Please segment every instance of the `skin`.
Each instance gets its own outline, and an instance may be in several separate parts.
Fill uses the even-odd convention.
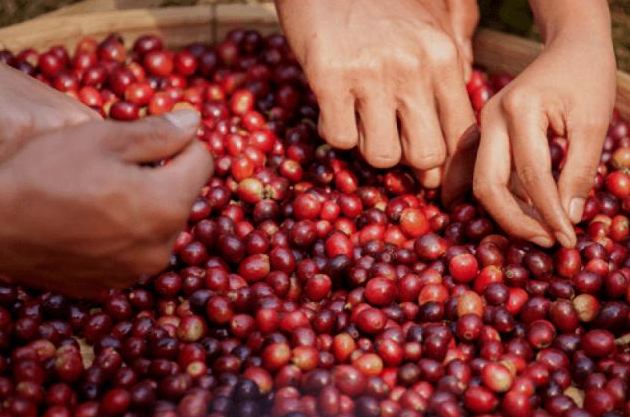
[[[12,118],[16,131],[26,133],[9,147],[0,164],[0,216],[4,219],[0,233],[0,271],[18,282],[79,297],[92,298],[111,288],[123,288],[134,284],[142,275],[160,272],[167,265],[176,236],[185,227],[191,205],[212,172],[212,159],[206,148],[194,139],[200,120],[195,112],[184,110],[131,123],[103,121],[80,106],[72,106],[65,95],[43,88],[45,102],[23,103],[24,120],[35,120],[43,106],[54,108],[65,106],[64,121],[54,120],[48,127],[44,124],[34,129],[31,124],[20,125]],[[151,167],[146,164],[163,159],[171,159],[165,166]],[[27,89],[43,87],[37,80]]]
[[[0,64],[0,124],[2,128],[0,132],[0,163],[10,157],[29,138],[39,133],[82,123],[93,120],[101,120],[100,115],[77,100],[61,93],[35,80],[31,77],[6,65]]]
[[[610,32],[610,19],[607,4],[604,0],[590,0],[579,2],[564,0],[549,2],[542,0],[531,0],[530,2],[545,41],[545,48],[541,55],[511,83],[488,102],[481,114],[481,140],[474,175],[474,193],[493,217],[506,231],[545,247],[552,246],[556,238],[563,246],[575,246],[576,236],[571,224],[579,222],[582,216],[585,200],[592,186],[614,104],[615,94],[615,63]],[[549,128],[558,136],[566,137],[569,145],[566,163],[557,184],[551,173],[551,164],[546,135]]]
[[[564,246],[575,246],[576,238],[572,225],[581,219],[585,200],[591,187],[614,103],[615,89],[615,64],[610,33],[610,19],[606,0],[558,1],[529,0],[546,44],[545,52],[508,86],[491,99],[482,111],[480,144],[473,112],[466,96],[464,80],[469,76],[472,59],[471,37],[479,17],[474,0],[398,0],[395,5],[377,0],[350,1],[320,0],[276,0],[279,15],[285,33],[320,103],[319,134],[333,146],[344,149],[358,147],[367,161],[376,167],[389,167],[401,162],[414,167],[424,187],[442,186],[442,200],[448,207],[473,185],[474,194],[507,233],[549,248],[557,240]],[[558,182],[553,179],[546,135],[548,128],[569,141],[567,162]]]
[[[453,177],[453,188],[461,188],[462,178],[450,169],[451,161],[476,141],[475,116],[465,91],[465,76],[470,73],[471,59],[470,37],[477,20],[476,7],[472,1],[434,1],[398,0],[395,6],[379,0],[346,1],[326,0],[315,1],[299,0],[277,0],[277,5],[282,26],[298,60],[303,67],[320,105],[319,132],[332,145],[346,150],[357,146],[367,161],[377,168],[388,168],[402,161],[417,170],[423,185],[434,188],[439,185],[444,171],[447,178]],[[469,160],[466,166],[472,167],[474,155],[464,151]],[[474,13],[465,13],[464,6],[469,7]],[[453,19],[459,23],[454,31]]]

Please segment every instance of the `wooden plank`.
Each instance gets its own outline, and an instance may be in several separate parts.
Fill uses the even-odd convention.
[[[121,10],[139,9],[146,8],[155,8],[170,4],[167,0],[84,0],[79,2],[66,6],[60,8],[56,10],[37,17],[36,19],[55,18],[55,17],[64,16]],[[227,0],[196,0],[194,5],[201,5],[218,4]],[[261,3],[256,0],[248,0],[247,3]]]
[[[506,72],[512,74],[516,74],[520,72],[536,58],[543,48],[541,44],[530,40],[499,32],[490,30],[479,30],[474,39],[473,49],[476,62],[491,71],[496,72]]]
[[[257,30],[264,34],[274,33],[279,31],[278,19],[273,4],[245,5],[247,4],[218,4],[214,6],[215,12],[215,19],[214,35],[216,39],[222,39],[231,29],[242,27]]]
[[[165,2],[162,0],[84,0],[58,9],[37,17],[36,19],[55,18],[61,16],[68,16],[82,14],[88,14],[92,13],[134,9],[149,8],[157,7]]]
[[[30,47],[41,50],[56,44],[63,44],[72,49],[80,38],[87,36],[101,38],[112,32],[117,32],[124,36],[126,42],[130,44],[141,34],[153,33],[164,37],[167,46],[176,48],[191,42],[202,41],[209,42],[211,38],[211,27],[214,15],[211,6],[191,6],[187,7],[174,7],[154,9],[140,9],[83,14],[74,16],[63,16],[53,19],[38,19],[0,29],[0,44],[5,48],[15,50]]]
[[[266,5],[227,4],[225,5],[208,5],[122,10],[66,15],[37,19],[0,29],[0,48],[15,50],[31,47],[37,50],[42,50],[57,44],[64,45],[72,49],[80,38],[86,36],[101,38],[112,32],[119,32],[124,38],[129,45],[140,35],[150,33],[162,36],[167,46],[177,48],[192,42],[209,42],[215,39],[212,35],[224,36],[228,31],[236,27],[247,27],[259,30],[265,34],[277,31],[278,27],[275,9]],[[112,0],[98,0],[106,3]],[[93,0],[88,0],[84,3],[89,3]]]
[[[617,75],[617,87],[616,108],[625,120],[630,120],[630,74],[618,70]]]

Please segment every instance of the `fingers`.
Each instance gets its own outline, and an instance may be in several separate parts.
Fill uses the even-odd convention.
[[[581,221],[584,205],[594,181],[606,133],[606,123],[587,126],[580,126],[569,132],[569,145],[565,165],[560,176],[558,185],[562,206],[572,222],[577,223]]]
[[[55,114],[55,111],[49,112],[55,117],[64,120],[64,127],[76,125],[94,120],[102,120],[103,118],[98,112],[79,101],[64,94],[61,98],[65,101],[65,105],[61,105],[56,109],[58,114]]]
[[[106,122],[106,127],[103,133],[105,141],[110,148],[120,154],[125,161],[131,163],[147,163],[169,158],[183,150],[195,136],[199,123],[199,117],[194,111],[186,110],[179,110],[159,117],[151,117],[132,123]]]
[[[423,186],[428,189],[434,189],[439,187],[442,181],[443,175],[443,171],[442,167],[438,167],[426,171],[422,171],[414,170],[415,174],[418,179]]]
[[[319,134],[332,146],[341,149],[350,149],[356,146],[358,142],[358,135],[354,104],[354,99],[350,93],[348,92],[339,94],[325,93],[318,95],[318,99],[320,111],[318,126]]]
[[[425,91],[414,91],[399,103],[398,111],[401,125],[401,134],[400,140],[405,162],[415,169],[423,171],[434,169],[442,165],[446,157],[446,149],[432,94]]]
[[[479,12],[477,0],[446,0],[446,4],[449,11],[454,33],[457,39],[471,38],[476,28],[479,18]]]
[[[471,126],[468,130],[464,132],[455,150],[447,159],[444,171],[444,176],[441,199],[445,207],[451,207],[461,199],[471,188],[480,134],[476,124]]]
[[[80,112],[75,116],[73,121],[77,124],[84,123],[93,120],[103,120],[103,116],[93,109],[81,104],[82,108]]]
[[[508,189],[519,199],[530,206],[532,205],[532,202],[528,195],[519,178],[517,174],[513,171],[510,176],[510,179]]]
[[[463,79],[459,75],[459,71],[454,70],[448,74],[443,74],[435,81],[436,99],[438,106],[439,115],[449,154],[455,153],[461,141],[466,133],[470,133],[470,128],[476,125],[476,121],[475,114],[470,102]]]
[[[377,168],[388,168],[397,164],[401,158],[401,146],[398,133],[395,109],[395,103],[376,92],[371,92],[369,97],[361,98],[358,103],[360,133],[359,138],[359,148],[362,154],[368,163]]]
[[[213,170],[212,158],[206,147],[199,140],[194,140],[167,164],[159,167],[137,167],[139,175],[137,176],[141,189],[147,192],[151,201],[169,201],[168,205],[164,207],[156,207],[152,205],[146,208],[146,219],[159,219],[159,231],[156,232],[151,221],[141,227],[150,227],[153,237],[162,239],[162,249],[166,249],[165,254],[169,253],[175,238],[185,225],[193,202],[198,196],[203,186],[208,182]],[[154,250],[155,259],[151,264],[160,268],[160,259],[167,259],[169,256],[161,256]],[[150,272],[147,270],[142,273]]]
[[[514,158],[514,164],[521,183],[531,200],[534,206],[546,224],[554,233],[559,242],[565,247],[573,247],[577,239],[575,233],[567,215],[561,205],[557,186],[551,172],[551,162],[546,134],[547,128],[547,123],[542,121],[538,113],[522,111],[524,107],[521,107],[517,117],[508,116],[507,120]]]
[[[449,11],[456,43],[462,57],[463,70],[464,80],[468,81],[472,73],[473,53],[471,38],[476,28],[479,18],[479,12],[477,4],[477,0],[446,0],[447,7]]]
[[[447,160],[442,195],[443,202],[448,206],[464,193],[471,183],[477,146],[479,137],[475,115],[469,100],[464,82],[459,71],[454,70],[442,75],[440,79],[435,79],[436,98],[441,123],[449,156]]]
[[[16,279],[23,285],[48,291],[53,291],[57,293],[76,298],[90,300],[97,298],[101,291],[106,290],[106,287],[100,285],[100,279],[91,280],[87,277],[80,279],[69,280],[66,276],[45,276],[39,271],[37,274],[16,277]]]
[[[10,136],[31,136],[49,132],[64,128],[77,126],[90,121],[102,120],[100,114],[79,102],[69,97],[55,91],[52,92],[55,94],[59,94],[53,108],[49,103],[39,103],[40,110],[36,107],[30,112],[34,113],[40,111],[41,115],[29,117],[27,113],[21,118],[12,118],[18,128],[15,135]],[[29,121],[25,123],[24,118]]]
[[[206,147],[200,142],[196,140],[191,143],[180,153],[171,160],[167,165],[151,170],[154,177],[158,182],[170,195],[171,201],[175,196],[171,193],[180,193],[183,199],[183,204],[189,209],[192,203],[199,193],[201,189],[208,181],[213,171],[213,163],[212,158]]]
[[[476,196],[499,225],[508,233],[531,241],[541,246],[548,247],[553,245],[554,239],[541,223],[525,213],[521,208],[518,201],[510,192],[507,187],[510,179],[510,156],[509,138],[507,128],[497,112],[488,116],[484,116],[479,147],[474,172],[473,190]]]

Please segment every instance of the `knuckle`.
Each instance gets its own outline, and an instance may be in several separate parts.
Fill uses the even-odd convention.
[[[34,115],[27,112],[17,112],[3,120],[4,123],[3,136],[17,138],[28,136],[33,132],[36,121]]]
[[[351,129],[350,126],[344,125],[343,127],[338,125],[342,123],[340,119],[334,122],[335,127],[329,127],[329,123],[322,113],[320,113],[320,117],[318,125],[318,133],[327,143],[336,148],[345,150],[350,149],[356,146],[358,142],[358,134],[355,129]]]
[[[492,113],[491,102],[490,105],[486,105],[482,107],[479,116],[480,124],[481,126],[485,126],[488,124],[492,117]]]
[[[594,184],[596,178],[597,172],[597,167],[593,165],[589,164],[583,164],[578,166],[571,170],[570,174],[573,178],[573,182],[577,184],[578,187],[586,189],[590,189]]]
[[[339,149],[346,150],[352,149],[356,146],[357,142],[357,137],[346,133],[328,133],[324,132],[324,137],[329,144],[334,147]]]
[[[441,172],[434,172],[434,170],[427,170],[422,172],[420,175],[420,181],[423,186],[429,189],[434,189],[439,187],[442,181],[442,176]]]
[[[71,126],[90,121],[97,120],[102,120],[102,117],[94,110],[81,103],[77,102],[73,99],[69,99],[68,103],[60,107],[56,116],[61,124],[64,126]]]
[[[45,124],[46,130],[56,130],[72,124],[73,120],[73,116],[68,116],[62,113],[63,114],[51,114],[50,118],[45,119]]]
[[[347,61],[343,62],[336,60],[331,60],[325,52],[311,51],[313,52],[309,53],[303,66],[313,90],[316,94],[319,92],[329,92],[330,90],[331,81],[341,78],[342,74],[347,71]]]
[[[85,123],[85,122],[102,120],[102,118],[97,112],[90,109],[86,109],[83,111],[75,113],[72,119],[72,123],[75,124]]]
[[[428,53],[428,57],[432,64],[440,69],[453,68],[458,65],[458,51],[456,46],[452,39],[446,35],[442,34],[436,34],[429,39]]]
[[[376,54],[369,53],[364,57],[354,62],[349,65],[349,70],[353,73],[357,73],[359,70],[366,78],[371,79],[378,78],[384,71],[385,67],[385,63],[382,57],[375,57]]]
[[[306,71],[311,89],[318,99],[327,98],[333,99],[338,96],[339,92],[340,92],[338,87],[342,79],[342,69],[337,66],[319,66],[319,67],[312,69]]]
[[[69,115],[69,120],[67,120],[64,124],[63,122],[63,127],[68,126],[73,126],[85,123],[86,122],[95,119],[90,118],[88,114],[86,113],[77,113],[70,116]]]
[[[308,75],[309,82],[312,89],[316,94],[320,92],[329,91],[328,85],[329,85],[331,79],[336,75],[335,70],[324,65],[317,63],[311,63],[309,67],[305,67],[305,70]]]
[[[422,64],[420,59],[417,55],[405,53],[401,53],[396,55],[395,62],[395,68],[399,71],[404,74],[418,74],[422,68]]]
[[[412,152],[406,157],[410,164],[414,167],[422,170],[426,170],[438,167],[444,164],[446,158],[446,154],[445,150],[441,149],[431,150],[427,152]]]
[[[365,153],[364,157],[369,164],[376,168],[390,168],[398,164],[400,160],[400,154],[395,152],[390,153]]]
[[[513,115],[520,114],[527,109],[538,108],[539,107],[539,101],[536,96],[519,88],[513,88],[506,92],[501,99],[501,109],[507,114]]]
[[[28,128],[34,124],[35,124],[36,120],[35,116],[29,112],[16,112],[12,117],[12,122],[16,128],[20,129],[24,129]]]
[[[474,196],[479,200],[483,202],[487,200],[493,193],[494,185],[488,181],[484,178],[480,178],[476,176],[474,177],[472,187]]]

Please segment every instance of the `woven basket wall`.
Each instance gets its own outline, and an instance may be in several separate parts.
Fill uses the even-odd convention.
[[[538,37],[532,25],[531,15],[526,0],[480,0],[484,17],[482,24],[487,27],[534,38]],[[78,1],[79,0],[0,0],[0,27],[26,20]],[[613,34],[619,67],[626,71],[630,71],[630,0],[610,0],[613,19]],[[154,6],[192,5],[203,2],[207,2],[210,0],[155,0]],[[254,3],[258,0],[213,0],[219,3],[231,3],[235,2],[248,3]],[[119,0],[121,5],[132,2],[134,0]]]

